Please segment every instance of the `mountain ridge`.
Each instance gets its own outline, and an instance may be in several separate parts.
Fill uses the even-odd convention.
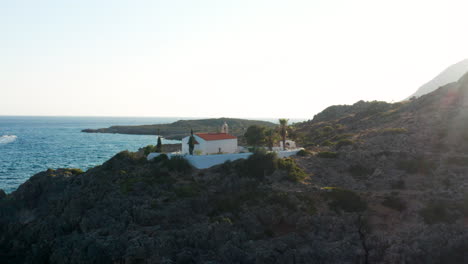
[[[468,58],[461,61],[450,66],[440,73],[434,78],[423,85],[415,92],[413,94],[406,98],[406,100],[414,97],[418,97],[431,92],[439,88],[440,87],[450,83],[458,81],[464,74],[468,72]]]

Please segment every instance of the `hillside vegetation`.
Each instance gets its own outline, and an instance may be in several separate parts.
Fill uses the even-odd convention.
[[[449,149],[454,153],[462,154],[468,152],[468,124],[467,96],[468,92],[468,73],[458,81],[442,87],[431,93],[409,101],[395,103],[377,102],[379,101],[368,102],[360,101],[353,105],[343,105],[330,107],[318,114],[311,120],[296,124],[294,128],[295,137],[302,145],[311,148],[316,147],[337,150],[343,147],[365,151],[384,151],[426,153],[444,152]]]
[[[415,100],[394,104],[379,102],[359,102],[355,105],[330,107],[310,121],[295,124],[292,135],[307,147],[299,156],[279,160],[273,153],[257,153],[248,158],[202,170],[194,169],[182,156],[169,160],[164,154],[149,162],[132,152],[122,152],[103,164],[85,172],[71,169],[48,170],[33,176],[13,193],[6,195],[0,191],[0,263],[304,263],[414,263],[419,264],[466,263],[468,256],[468,74],[461,79]]]

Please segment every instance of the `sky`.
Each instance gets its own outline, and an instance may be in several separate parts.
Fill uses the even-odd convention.
[[[390,1],[372,0],[223,0],[164,0],[82,0],[78,1],[64,0],[0,0],[0,115],[98,116],[241,117],[299,118],[312,119],[314,115],[330,105],[355,103],[360,100],[400,101],[408,96],[447,67],[468,57],[468,21],[466,17],[468,1],[394,0]]]

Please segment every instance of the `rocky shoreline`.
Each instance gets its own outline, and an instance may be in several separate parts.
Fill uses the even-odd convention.
[[[160,161],[148,161],[125,151],[100,166],[85,172],[67,169],[50,170],[34,176],[13,193],[0,199],[0,262],[5,263],[259,263],[309,263],[314,260],[329,263],[459,263],[466,257],[468,234],[463,208],[464,182],[468,167],[440,168],[431,176],[424,174],[408,174],[394,166],[402,158],[400,154],[361,153],[350,149],[340,151],[340,158],[332,159],[313,156],[295,157],[293,161],[306,171],[307,178],[299,182],[287,180],[287,171],[279,168],[264,177],[243,172],[246,161],[225,164],[206,170],[196,170],[181,166],[172,166]],[[375,166],[369,175],[354,175],[349,172],[349,164],[371,164]],[[453,209],[432,208],[435,197]],[[445,179],[447,170],[451,176],[451,186],[438,187]],[[401,175],[405,175],[404,184],[398,185]]]

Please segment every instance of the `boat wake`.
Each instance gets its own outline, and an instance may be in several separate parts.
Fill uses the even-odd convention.
[[[17,139],[17,136],[15,135],[3,135],[1,136],[0,137],[0,145],[3,144],[7,144],[13,142]]]

